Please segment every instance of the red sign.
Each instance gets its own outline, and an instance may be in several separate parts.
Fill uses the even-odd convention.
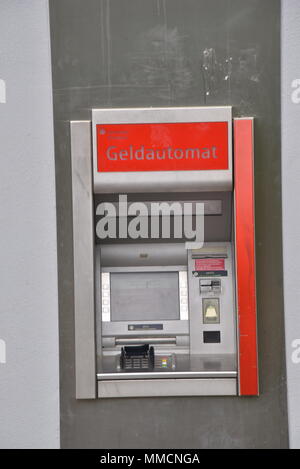
[[[211,259],[196,259],[195,262],[195,270],[198,271],[224,271],[225,269],[225,260],[223,259],[209,258]]]
[[[159,123],[137,124],[110,124],[96,125],[97,139],[97,158],[98,172],[160,171],[205,170],[228,170],[228,122],[202,122],[200,123]]]

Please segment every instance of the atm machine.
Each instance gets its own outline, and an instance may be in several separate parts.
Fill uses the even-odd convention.
[[[71,121],[71,150],[72,172],[76,392],[76,399],[110,398],[115,397],[234,395],[239,396],[258,396],[255,270],[254,204],[254,122],[252,118],[232,119],[232,107],[187,107],[177,108],[92,109],[91,121]]]

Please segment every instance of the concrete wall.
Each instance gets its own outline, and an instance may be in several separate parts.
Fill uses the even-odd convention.
[[[55,189],[52,109],[52,94],[48,6],[47,0],[0,0],[0,193],[0,400],[0,448],[51,448],[59,446],[58,319]]]
[[[300,234],[298,211],[300,169],[298,155],[299,139],[300,75],[299,71],[300,9],[299,0],[282,0],[282,177],[286,348],[284,344],[280,228],[280,82],[280,2],[276,0],[157,0],[84,0],[50,0],[53,53],[58,209],[61,367],[62,447],[286,447],[288,443],[284,353],[286,349],[288,377],[288,416],[291,447],[300,448],[300,324],[299,320]],[[74,334],[72,292],[71,206],[68,120],[90,117],[89,109],[95,106],[190,105],[233,104],[238,115],[256,115],[256,166],[258,291],[258,309],[261,397],[257,399],[206,398],[109,400],[100,402],[76,402],[74,398]],[[47,0],[0,0],[0,220],[1,224],[0,265],[1,294],[0,299],[0,448],[59,447],[59,404],[55,194],[48,4]],[[201,59],[204,49],[213,48],[219,63],[233,56],[234,66],[227,84],[217,78],[215,69],[203,76]]]
[[[281,227],[280,94],[280,1],[274,0],[147,0],[50,0],[57,186],[61,388],[61,447],[130,448],[134,447],[159,448],[282,448],[288,445],[285,362]],[[171,398],[111,399],[99,401],[75,401],[73,275],[69,121],[73,119],[90,119],[92,107],[174,106],[195,105],[234,105],[235,115],[256,117],[255,148],[257,267],[259,356],[261,397],[257,398]],[[204,71],[206,53],[211,55],[209,70]]]
[[[300,36],[300,0],[282,0],[282,7],[282,185],[283,207],[283,239],[284,273],[285,322],[288,383],[288,408],[290,443],[291,448],[300,448],[300,289],[299,285],[300,273],[300,228],[299,205],[300,161],[299,155],[300,141],[300,62],[299,58]]]

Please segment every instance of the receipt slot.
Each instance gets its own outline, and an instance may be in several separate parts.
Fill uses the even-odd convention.
[[[71,138],[73,221],[74,289],[76,383],[76,399],[113,397],[217,395],[258,395],[255,271],[253,139],[253,118],[233,119],[231,107],[189,107],[184,108],[118,109],[97,109],[92,111],[91,121],[71,121]]]

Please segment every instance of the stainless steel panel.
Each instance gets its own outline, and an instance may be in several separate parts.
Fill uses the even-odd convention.
[[[130,337],[126,338],[116,338],[115,341],[115,345],[131,345],[142,344],[161,344],[176,345],[176,337],[145,337],[141,338],[133,337]]]
[[[98,373],[96,378],[100,381],[114,380],[127,380],[131,379],[135,380],[162,379],[166,380],[173,379],[181,379],[188,378],[192,379],[199,378],[203,379],[212,378],[237,378],[237,371],[233,370],[231,371],[188,371],[178,372],[174,371],[156,372],[141,372],[137,373],[133,372],[119,373]]]
[[[109,267],[150,266],[166,266],[187,265],[187,251],[184,243],[172,243],[158,244],[153,243],[149,244],[113,244],[101,246],[101,265],[104,267],[111,266]]]
[[[183,379],[172,379],[164,380],[160,379],[150,380],[124,380],[98,381],[98,398],[127,397],[149,397],[178,396],[233,396],[237,394],[237,386],[235,378],[223,378]]]
[[[211,355],[192,355],[185,353],[174,351],[170,352],[159,346],[154,344],[155,352],[155,363],[154,368],[150,371],[146,371],[141,369],[132,371],[125,371],[120,368],[120,349],[117,355],[110,355],[105,353],[102,363],[99,367],[97,377],[99,379],[148,379],[157,378],[162,379],[175,378],[195,378],[200,377],[204,378],[208,377],[212,378],[237,377],[236,358],[235,354]],[[167,366],[162,366],[162,360],[167,360]]]
[[[123,192],[127,193],[142,192],[169,192],[214,191],[229,191],[232,187],[232,108],[228,106],[222,107],[189,107],[157,108],[111,109],[94,109],[92,114],[93,132],[94,192],[99,193],[108,193]],[[161,123],[184,122],[221,122],[228,121],[229,170],[212,171],[173,171],[151,172],[101,173],[97,172],[96,124],[136,123]]]
[[[120,273],[131,273],[164,272],[177,272],[178,274],[182,273],[187,274],[187,266],[183,265],[173,265],[169,266],[161,265],[149,265],[145,266],[132,266],[124,267],[126,266],[118,267],[105,267],[101,268],[102,276],[103,279],[103,274]],[[107,278],[105,275],[105,282],[107,282]]]
[[[176,200],[176,204],[180,204],[183,214],[183,209],[185,209],[185,214],[189,214],[194,215],[196,214],[196,203],[204,203],[204,215],[209,216],[216,215],[214,216],[222,215],[222,200],[220,199],[202,200],[204,199],[198,200],[190,200],[188,199],[183,201],[179,200]],[[151,213],[151,204],[155,202],[155,203],[172,205],[174,202],[174,200],[161,200],[157,201],[143,201],[143,204],[147,207],[148,213]],[[120,214],[120,202],[109,202],[114,206],[116,211],[117,217],[124,217],[129,215],[123,215],[122,212]],[[164,212],[162,209],[162,216],[164,216]],[[169,216],[169,211],[165,214]],[[190,204],[188,205],[184,207],[184,204]],[[130,202],[128,202],[128,206],[130,206]],[[141,214],[138,216],[142,217],[143,215]],[[108,216],[105,217],[109,218]],[[188,209],[191,208],[191,210]]]
[[[71,145],[72,179],[73,223],[73,245],[74,267],[74,302],[75,324],[75,356],[76,378],[76,398],[80,399],[96,398],[95,324],[94,289],[94,239],[93,216],[92,175],[91,132],[91,123],[87,121],[71,122]]]
[[[140,193],[127,195],[127,211],[133,202],[142,202],[148,204],[152,202],[160,203],[162,201],[172,204],[174,202],[182,204],[188,202],[194,201],[192,208],[195,212],[196,203],[203,203],[205,216],[204,225],[204,236],[205,242],[230,241],[232,228],[232,192],[216,192],[180,193],[180,201],[177,193],[160,193],[144,194]],[[97,208],[100,203],[109,202],[116,206],[119,204],[119,198],[120,194],[95,194],[95,210],[97,213]],[[118,240],[107,239],[103,240],[96,237],[96,243],[103,245],[114,244],[118,244]],[[173,245],[178,243],[178,239],[174,238],[174,217],[171,217],[171,237]],[[151,220],[148,218],[148,228],[149,238],[151,238]],[[95,219],[97,224],[102,217],[96,213]],[[120,218],[123,223],[124,219],[117,217],[116,223],[118,228]],[[124,225],[128,227],[131,218],[128,218]],[[128,239],[124,239],[124,244],[128,241],[131,245],[132,240]],[[187,241],[187,238],[183,235],[183,241]],[[162,225],[162,216],[159,224]],[[137,245],[141,242],[137,240]],[[221,213],[217,212],[221,209]]]
[[[188,352],[189,340],[189,336],[164,336],[150,336],[145,335],[133,337],[131,336],[121,337],[102,337],[103,354],[109,350],[109,354],[115,355],[120,353],[120,349],[116,347],[123,345],[144,344],[149,344],[153,345],[157,344],[162,345],[176,345],[178,349],[182,350],[184,347]]]
[[[235,294],[235,288],[233,270],[232,249],[230,243],[206,243],[203,249],[206,257],[210,251],[214,257],[227,256],[224,260],[228,276],[224,277],[216,277],[221,279],[222,290],[219,295],[215,291],[207,292],[200,291],[200,278],[194,278],[193,273],[195,260],[193,257],[193,252],[189,252],[189,266],[188,271],[189,293],[190,342],[191,354],[217,354],[221,353],[228,354],[232,354],[236,353],[236,319]],[[204,324],[203,317],[203,298],[215,299],[219,299],[219,324]],[[221,335],[221,343],[203,343],[203,331],[220,331]],[[196,257],[201,256],[201,250],[198,251]],[[213,279],[214,281],[215,277],[207,277]]]
[[[141,323],[150,325],[159,323],[163,325],[163,330],[148,330],[150,331],[145,330],[141,333],[141,331],[137,330],[128,330],[128,325],[131,321],[105,322],[102,323],[102,335],[107,337],[126,336],[130,337],[133,336],[141,336],[142,333],[143,336],[152,335],[165,335],[169,336],[178,335],[189,335],[189,320],[159,321],[134,321],[134,323]]]

